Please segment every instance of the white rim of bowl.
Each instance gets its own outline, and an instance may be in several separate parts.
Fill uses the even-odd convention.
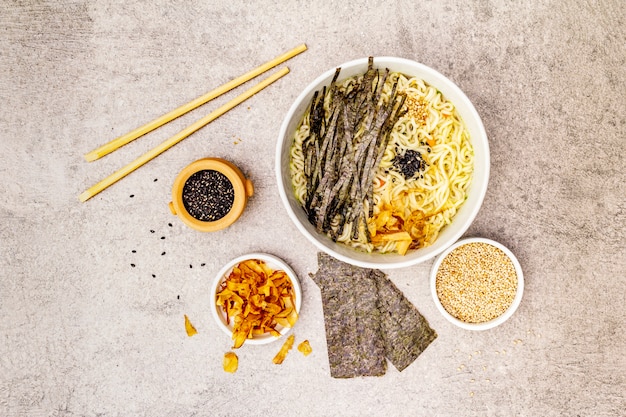
[[[436,306],[439,311],[448,321],[457,326],[467,330],[485,330],[493,328],[505,322],[515,313],[521,302],[524,290],[524,279],[521,266],[516,256],[506,247],[500,243],[490,239],[474,237],[461,239],[442,252],[432,266],[430,282],[432,296]],[[437,294],[436,285],[436,276],[439,268],[443,260],[454,250],[459,247],[471,243],[483,243],[491,245],[503,251],[511,260],[515,268],[517,279],[517,289],[516,294],[511,304],[505,312],[496,318],[486,322],[480,323],[470,323],[464,322],[453,316],[444,308]]]
[[[405,259],[394,263],[383,263],[357,260],[333,250],[317,240],[300,222],[290,203],[287,195],[283,186],[284,180],[282,173],[282,167],[283,139],[286,135],[290,120],[288,116],[293,115],[307,96],[317,89],[322,81],[333,75],[337,68],[351,68],[358,65],[367,64],[369,58],[360,58],[336,66],[324,72],[307,85],[294,101],[290,107],[280,127],[275,155],[275,171],[280,198],[292,222],[303,235],[320,250],[344,262],[364,268],[392,269],[408,267],[421,263],[437,256],[449,246],[443,246],[424,255]],[[488,186],[490,170],[490,162],[489,145],[485,128],[481,118],[473,104],[463,91],[450,79],[431,67],[413,60],[403,58],[386,56],[374,56],[374,62],[384,62],[414,66],[440,79],[447,89],[453,90],[466,105],[468,111],[477,122],[477,127],[480,133],[480,137],[485,138],[483,145],[486,151],[485,183],[478,191],[478,204],[473,207],[466,220],[466,224],[453,235],[451,236],[450,241],[455,242],[464,234],[474,221],[482,205]]]
[[[296,274],[290,266],[281,259],[273,255],[265,253],[249,253],[235,258],[228,262],[215,276],[210,290],[211,298],[211,309],[212,315],[218,326],[226,334],[232,338],[232,327],[228,325],[224,322],[224,314],[222,309],[215,301],[216,296],[219,286],[236,265],[246,260],[257,259],[265,262],[268,266],[274,270],[282,270],[286,272],[292,283],[295,296],[296,311],[300,314],[301,302],[301,288]],[[279,330],[281,336],[279,337],[268,334],[255,337],[251,339],[246,339],[243,345],[258,345],[270,343],[279,339],[291,331],[292,327],[284,327]]]

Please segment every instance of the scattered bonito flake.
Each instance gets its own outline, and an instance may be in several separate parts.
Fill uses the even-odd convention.
[[[228,352],[224,355],[223,362],[223,367],[224,371],[231,373],[235,373],[237,371],[238,367],[238,359],[237,355],[233,352]]]
[[[187,335],[190,337],[198,333],[196,329],[193,325],[189,319],[187,315],[184,315],[185,323],[185,327]]]
[[[299,344],[297,349],[305,356],[308,356],[311,352],[312,354],[312,349],[308,340],[305,340]]]
[[[286,357],[288,352],[290,351],[294,343],[295,337],[292,333],[287,339],[284,343],[279,351],[273,359],[273,363],[276,364],[282,364],[282,363]]]

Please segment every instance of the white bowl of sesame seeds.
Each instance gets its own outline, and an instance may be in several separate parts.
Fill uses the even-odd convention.
[[[515,256],[507,247],[493,240],[482,238],[466,238],[457,242],[442,252],[434,263],[431,270],[431,292],[437,308],[446,319],[459,327],[469,330],[485,330],[493,328],[507,321],[517,309],[521,301],[524,288],[524,279],[520,263]]]

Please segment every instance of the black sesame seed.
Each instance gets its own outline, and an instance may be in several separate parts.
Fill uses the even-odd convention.
[[[190,269],[193,268],[192,264],[189,265]]]
[[[136,265],[133,263],[129,264],[132,265],[130,266],[134,268]]]
[[[130,198],[133,198],[134,196],[134,194],[132,194],[131,193]]]
[[[169,228],[170,227],[173,227],[172,223],[168,223]]]
[[[154,278],[157,276],[154,274],[152,274],[152,277]]]
[[[157,182],[159,180],[156,178],[155,177],[154,182]]]
[[[155,230],[150,230],[150,233],[155,233]]]
[[[234,189],[233,185],[227,177],[220,172],[213,170],[203,170],[197,172],[190,176],[183,187],[182,197],[184,207],[191,216],[201,221],[216,221],[226,216],[233,206],[234,200]]]
[[[201,263],[200,267],[201,266],[202,267],[206,265],[206,263]]]
[[[133,250],[130,252],[135,253],[136,253],[136,250]]]
[[[402,155],[398,155],[394,158],[393,163],[394,167],[407,179],[412,178],[421,171],[423,171],[425,167],[424,162],[422,156],[418,151],[412,150],[408,150]]]
[[[164,240],[165,240],[165,236],[163,236],[159,239]]]
[[[177,299],[180,299],[180,295],[177,295]]]
[[[166,253],[164,250],[161,254],[162,256],[166,254]]]

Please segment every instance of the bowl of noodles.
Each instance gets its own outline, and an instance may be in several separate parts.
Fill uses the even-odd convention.
[[[393,57],[369,57],[348,62],[324,72],[304,89],[290,108],[280,128],[276,152],[276,173],[281,199],[290,217],[300,232],[320,250],[340,260],[357,266],[383,269],[407,267],[433,258],[459,239],[471,225],[481,206],[487,189],[490,165],[489,147],[486,133],[479,115],[469,99],[452,81],[431,68],[411,60]]]

